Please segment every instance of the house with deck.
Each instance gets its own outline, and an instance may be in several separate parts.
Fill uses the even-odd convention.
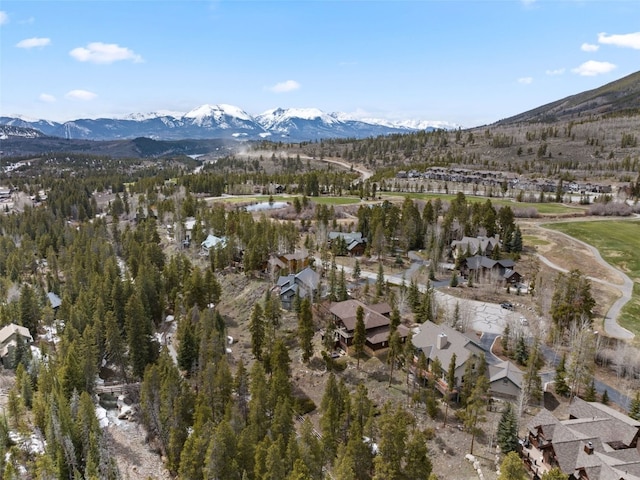
[[[352,348],[357,320],[358,307],[362,307],[364,314],[363,319],[366,333],[365,348],[365,353],[372,356],[382,353],[388,349],[391,330],[391,321],[390,316],[392,309],[388,303],[381,303],[369,305],[354,299],[334,303],[330,306],[329,311],[335,324],[338,346],[348,353]],[[397,327],[401,340],[404,344],[409,333],[409,328],[402,324]]]

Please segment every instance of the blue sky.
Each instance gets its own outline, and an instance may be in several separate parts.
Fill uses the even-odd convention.
[[[3,0],[0,4],[0,115],[16,114],[59,121],[157,111],[186,112],[202,104],[226,103],[238,106],[251,115],[276,107],[315,107],[327,112],[347,112],[361,117],[442,121],[468,127],[486,124],[619,79],[640,69],[640,0],[531,0],[295,1],[151,1],[59,1]]]

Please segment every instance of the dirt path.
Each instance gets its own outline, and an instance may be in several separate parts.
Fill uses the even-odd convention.
[[[604,268],[609,275],[604,275],[609,278],[621,279],[623,283],[607,280],[599,277],[587,276],[591,281],[597,282],[612,288],[620,292],[620,297],[612,304],[607,313],[604,320],[604,327],[607,334],[613,337],[628,340],[634,339],[635,335],[631,332],[618,324],[617,319],[623,306],[630,301],[633,293],[633,281],[623,272],[605,261],[598,250],[594,247],[582,241],[568,235],[564,233],[549,229],[540,225],[536,226],[549,234],[558,235],[580,245],[589,251],[600,267]],[[539,252],[535,254],[541,261],[551,268],[565,273],[569,270],[558,265],[550,260]]]

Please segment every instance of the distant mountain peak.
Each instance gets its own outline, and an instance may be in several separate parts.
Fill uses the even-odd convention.
[[[196,121],[202,121],[208,118],[214,118],[218,120],[223,116],[235,117],[241,120],[249,121],[253,120],[251,116],[245,112],[239,107],[227,104],[217,104],[213,105],[209,104],[204,104],[184,114],[183,118],[192,119]]]

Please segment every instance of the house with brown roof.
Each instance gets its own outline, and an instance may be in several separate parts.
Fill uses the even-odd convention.
[[[569,419],[561,420],[545,409],[538,413],[527,425],[528,435],[522,447],[522,455],[525,462],[534,475],[541,476],[551,468],[558,467],[572,480],[640,480],[640,421],[635,420],[605,405],[595,402],[588,402],[576,397],[569,408]]]
[[[271,256],[268,261],[268,266],[269,272],[278,273],[285,271],[292,274],[296,274],[309,265],[310,259],[308,252],[305,250],[303,251],[297,251],[293,253],[274,255]]]
[[[358,307],[362,307],[364,312],[364,321],[366,333],[365,352],[372,356],[384,352],[388,347],[391,321],[390,316],[392,309],[388,303],[383,303],[367,305],[357,300],[352,299],[344,301],[333,303],[329,310],[335,324],[338,345],[348,353],[353,343],[356,324]],[[397,327],[403,344],[409,332],[408,328],[401,324]]]

